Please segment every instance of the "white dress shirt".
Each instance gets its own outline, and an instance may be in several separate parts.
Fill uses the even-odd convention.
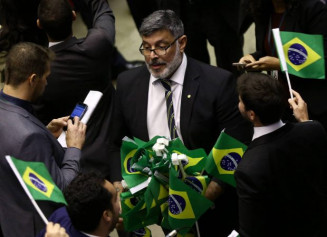
[[[165,90],[158,78],[154,78],[151,74],[149,84],[148,100],[147,113],[147,124],[149,140],[158,135],[163,136],[170,138],[170,133],[168,125],[167,116],[167,112],[165,96]],[[184,53],[183,58],[181,64],[173,75],[170,79],[172,81],[171,86],[172,93],[172,97],[174,112],[175,123],[177,130],[177,134],[182,141],[182,138],[180,128],[180,116],[181,100],[184,80],[187,63],[187,59]]]
[[[280,119],[278,122],[265,126],[258,127],[254,127],[254,132],[252,140],[256,139],[257,138],[267,134],[273,132],[278,129],[285,125]]]

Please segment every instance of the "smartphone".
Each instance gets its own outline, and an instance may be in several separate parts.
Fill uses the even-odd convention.
[[[82,103],[77,103],[74,109],[69,118],[69,119],[73,120],[75,116],[79,117],[80,119],[81,120],[87,110],[88,106],[86,104]]]
[[[245,67],[246,65],[246,63],[232,63],[233,66]]]

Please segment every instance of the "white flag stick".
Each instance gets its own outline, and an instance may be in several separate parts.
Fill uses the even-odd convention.
[[[10,156],[6,155],[8,156],[5,157],[7,161],[17,178],[27,195],[31,201],[33,205],[39,214],[46,225],[48,224],[48,220],[47,219],[40,208],[39,207],[29,191],[25,183],[19,173],[16,167],[12,161]]]
[[[272,29],[273,34],[274,38],[275,44],[279,58],[280,62],[281,69],[284,73],[285,72],[289,89],[290,95],[290,96],[293,100],[293,97],[291,85],[288,72],[287,65],[283,49],[282,43],[281,41],[279,28],[274,28],[276,29]]]

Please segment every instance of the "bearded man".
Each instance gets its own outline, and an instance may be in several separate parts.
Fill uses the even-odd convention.
[[[237,97],[235,87],[235,80],[232,74],[225,70],[202,63],[186,56],[184,52],[187,42],[187,37],[184,33],[183,23],[172,10],[159,10],[145,18],[139,30],[142,40],[140,51],[144,58],[147,65],[124,72],[118,76],[113,132],[114,136],[113,148],[115,161],[120,161],[120,151],[121,141],[124,136],[135,137],[147,141],[157,135],[164,136],[170,139],[179,137],[188,149],[204,148],[209,154],[222,129],[232,127],[239,123],[243,120],[237,108]],[[215,229],[216,236],[226,236],[233,230],[237,228],[232,224],[237,222],[236,214],[237,210],[236,193],[232,198],[225,194],[230,193],[226,191],[216,202],[216,208],[220,214],[215,213],[214,217],[220,227]],[[210,236],[210,228],[202,227],[200,222],[200,231],[203,236]],[[223,233],[218,235],[217,229]],[[208,235],[204,234],[208,231]]]

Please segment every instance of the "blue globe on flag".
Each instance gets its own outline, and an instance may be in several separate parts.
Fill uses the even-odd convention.
[[[184,182],[194,190],[197,192],[202,193],[203,189],[203,185],[202,184],[196,177],[193,177],[189,176],[191,177],[186,177],[184,181]]]
[[[131,173],[135,172],[137,171],[133,169],[131,164],[132,160],[132,158],[129,158],[127,162],[127,171]]]
[[[305,63],[307,59],[308,55],[308,53],[304,46],[298,43],[295,43],[291,45],[288,50],[288,57],[291,62],[295,65],[301,65]]]
[[[238,165],[238,164],[241,160],[242,159],[241,155],[235,152],[230,152],[232,153],[229,153],[221,159],[221,160],[220,164],[222,169],[229,171],[232,171],[236,169]]]
[[[43,192],[47,192],[47,188],[46,186],[35,174],[31,173],[29,174],[29,178],[33,185],[38,189]]]
[[[174,215],[178,215],[178,214],[182,213],[186,206],[186,202],[184,198],[178,195],[174,194],[173,195],[169,195],[168,201],[169,207],[170,212]]]

